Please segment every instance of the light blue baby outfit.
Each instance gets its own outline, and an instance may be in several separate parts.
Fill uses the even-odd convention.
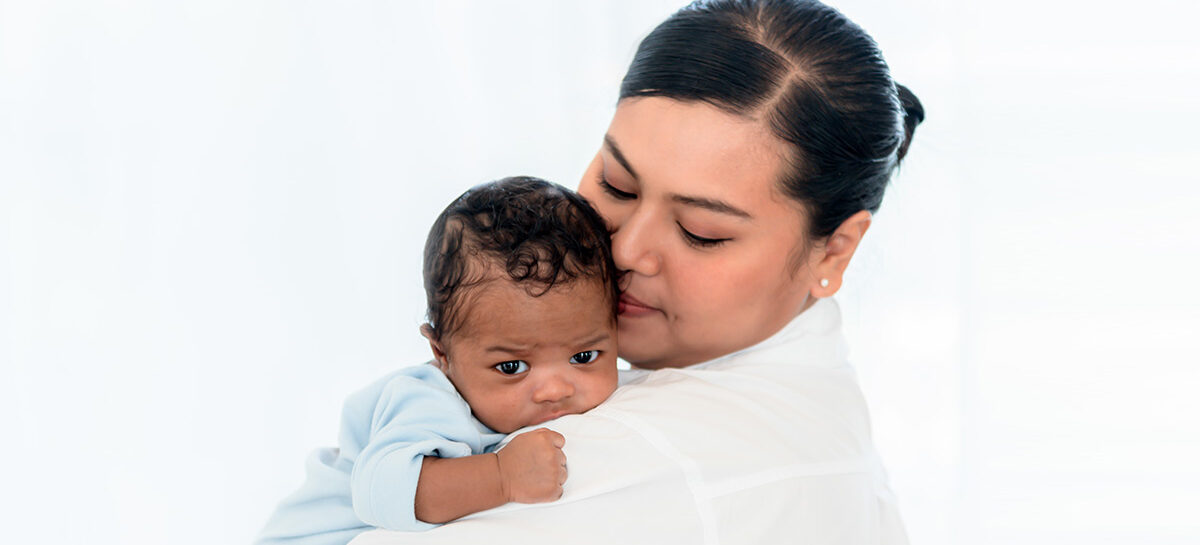
[[[443,373],[433,365],[424,364],[395,371],[348,398],[343,409],[338,448],[319,449],[310,456],[306,465],[307,479],[301,488],[286,498],[279,506],[258,539],[258,545],[345,545],[358,534],[376,527],[404,531],[424,530],[436,526],[416,519],[414,508],[415,493],[423,456],[450,458],[486,453],[505,437],[489,429],[472,416],[470,408]]]

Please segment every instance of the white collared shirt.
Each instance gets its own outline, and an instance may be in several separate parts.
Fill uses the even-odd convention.
[[[561,500],[542,504],[507,504],[422,533],[371,531],[358,536],[351,545],[446,544],[486,542],[558,545],[565,543],[743,544],[758,543],[848,544],[906,544],[907,540],[871,439],[867,412],[853,369],[848,365],[837,303],[827,299],[818,301],[772,337],[747,349],[687,368],[656,370],[619,388],[608,401],[587,414],[567,416],[543,425],[565,435],[569,475]]]

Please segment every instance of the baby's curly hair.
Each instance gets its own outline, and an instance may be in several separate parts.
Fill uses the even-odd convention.
[[[465,296],[474,286],[506,276],[512,281],[523,285],[532,297],[543,295],[556,285],[569,284],[582,279],[600,281],[611,304],[612,319],[616,321],[619,274],[613,262],[608,231],[605,222],[583,197],[565,188],[535,177],[509,177],[473,187],[454,200],[435,220],[426,242],[423,267],[428,323],[433,339],[440,342],[463,326]]]

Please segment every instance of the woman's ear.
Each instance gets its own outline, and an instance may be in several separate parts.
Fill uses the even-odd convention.
[[[818,255],[818,259],[811,269],[814,283],[810,292],[813,297],[822,298],[833,296],[841,287],[845,271],[871,223],[873,217],[868,210],[861,210],[844,221],[828,239]]]
[[[441,343],[436,339],[433,328],[427,323],[420,326],[420,334],[427,339],[433,352],[435,365],[445,373],[447,370],[447,357]]]

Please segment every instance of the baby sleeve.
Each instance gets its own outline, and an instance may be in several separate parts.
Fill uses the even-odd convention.
[[[385,385],[375,406],[368,438],[351,471],[351,493],[354,512],[365,523],[385,529],[408,531],[424,530],[437,526],[415,519],[415,492],[424,456],[450,458],[482,453],[485,447],[483,435],[468,406],[445,377],[433,366],[427,366],[407,376],[396,376]]]

